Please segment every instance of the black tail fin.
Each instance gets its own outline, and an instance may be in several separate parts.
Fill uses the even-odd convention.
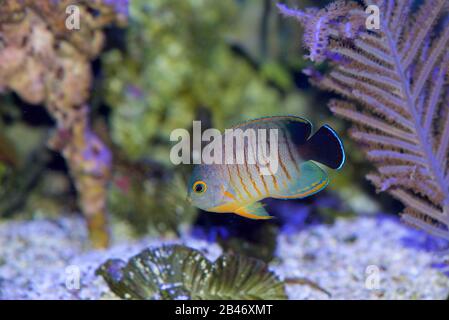
[[[323,164],[333,169],[340,169],[343,165],[345,161],[345,153],[343,143],[335,131],[327,125],[323,125],[302,147],[301,154],[308,160],[313,160]]]

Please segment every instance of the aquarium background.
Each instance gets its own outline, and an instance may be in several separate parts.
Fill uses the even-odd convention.
[[[0,299],[231,299],[445,299],[449,292],[449,281],[444,257],[435,253],[448,248],[447,241],[400,223],[398,214],[405,206],[387,193],[381,193],[364,177],[375,168],[364,154],[360,145],[348,136],[351,123],[330,112],[327,102],[339,96],[313,86],[304,70],[313,66],[324,72],[329,66],[325,63],[318,65],[306,58],[301,24],[280,14],[274,0],[154,0],[80,1],[81,31],[70,31],[60,25],[67,17],[65,9],[71,1],[7,1],[0,1],[0,146]],[[186,201],[187,181],[192,168],[188,165],[175,166],[170,161],[170,133],[177,128],[191,129],[193,120],[201,120],[203,128],[225,129],[246,120],[271,115],[296,115],[310,120],[316,129],[327,123],[338,132],[344,142],[347,158],[344,168],[337,172],[328,169],[331,182],[325,190],[309,198],[289,201],[268,199],[263,202],[275,219],[254,221],[235,215],[204,212],[193,207]],[[323,7],[331,1],[284,1],[291,7]],[[151,272],[146,274],[138,265],[148,265]],[[133,272],[141,277],[137,280],[128,277]]]

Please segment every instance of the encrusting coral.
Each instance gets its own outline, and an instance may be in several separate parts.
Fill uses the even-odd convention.
[[[93,1],[4,0],[0,2],[0,92],[13,91],[28,103],[45,106],[57,123],[56,133],[49,142],[50,147],[61,152],[66,160],[80,197],[80,206],[87,219],[93,245],[100,247],[106,246],[108,242],[106,219],[106,186],[110,177],[111,156],[109,151],[91,129],[88,122],[89,108],[87,104],[92,78],[90,63],[101,51],[104,40],[102,28],[111,23],[122,23],[126,21],[125,2]],[[69,30],[66,26],[67,13],[66,8],[74,3],[79,10],[81,27],[79,30]],[[122,3],[123,7],[116,4]]]
[[[354,139],[362,143],[369,159],[376,164],[378,171],[367,177],[381,191],[387,191],[402,202],[406,207],[401,218],[406,222],[449,240],[449,92],[448,88],[449,60],[449,38],[448,3],[444,0],[427,0],[416,8],[413,0],[395,1],[380,1],[365,1],[366,6],[375,4],[381,14],[378,28],[368,28],[369,16],[361,5],[351,2],[338,1],[321,10],[315,8],[304,11],[291,9],[283,5],[277,5],[284,15],[296,17],[305,28],[304,46],[310,51],[309,59],[317,62],[328,61],[332,70],[324,75],[313,69],[306,70],[313,83],[323,89],[333,91],[343,96],[347,101],[333,100],[330,104],[331,111],[357,124],[351,134]]]

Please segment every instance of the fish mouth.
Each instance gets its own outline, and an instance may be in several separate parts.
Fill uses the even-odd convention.
[[[187,194],[185,201],[189,203],[190,204],[192,204],[192,198],[188,195]]]

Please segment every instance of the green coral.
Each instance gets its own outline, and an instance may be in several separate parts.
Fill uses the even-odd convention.
[[[147,249],[131,259],[127,262],[117,259],[107,260],[97,271],[106,281],[112,291],[123,299],[198,299],[202,300],[211,299],[286,299],[284,286],[262,261],[240,255],[222,255],[213,264],[199,251],[180,245],[173,245],[152,249]]]
[[[282,103],[279,92],[267,84],[263,76],[244,59],[233,51],[227,40],[229,35],[233,33],[232,26],[238,14],[237,4],[232,1],[221,1],[217,2],[188,0],[180,2],[172,0],[152,1],[136,0],[131,3],[130,24],[127,32],[126,47],[125,51],[114,50],[104,55],[102,62],[106,71],[105,91],[107,100],[113,110],[112,119],[112,134],[114,142],[119,145],[134,159],[147,156],[168,163],[171,131],[177,128],[190,128],[194,119],[200,119],[205,114],[209,125],[221,129],[231,126],[242,120],[282,112]],[[145,147],[152,144],[152,148]]]

